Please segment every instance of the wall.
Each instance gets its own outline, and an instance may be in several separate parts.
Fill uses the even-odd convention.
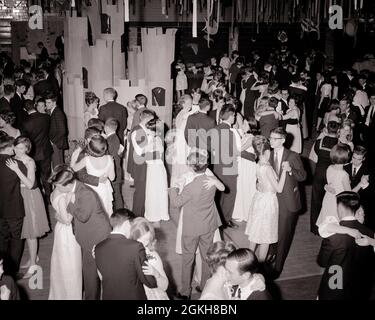
[[[57,50],[55,46],[55,42],[56,38],[60,35],[63,29],[63,22],[64,18],[56,16],[49,16],[45,15],[43,19],[43,30],[31,30],[28,25],[28,21],[12,21],[11,25],[12,43],[12,56],[15,63],[19,63],[20,57],[20,47],[26,47],[29,53],[33,53],[37,54],[41,51],[37,46],[38,41],[42,41],[47,49],[50,55],[57,53]]]

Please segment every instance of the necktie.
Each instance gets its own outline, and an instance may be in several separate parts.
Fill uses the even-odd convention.
[[[274,151],[274,164],[276,173],[279,174],[279,165],[278,152]]]
[[[355,166],[353,169],[353,177],[355,177],[357,173],[357,169]]]

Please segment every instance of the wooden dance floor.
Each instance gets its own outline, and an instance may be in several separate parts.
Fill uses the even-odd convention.
[[[306,200],[307,208],[306,212],[300,215],[294,240],[281,277],[275,283],[275,288],[279,290],[280,298],[285,299],[315,299],[320,279],[321,269],[316,263],[316,259],[320,245],[320,239],[309,232],[309,211],[311,192],[311,186],[307,185],[305,189],[306,191]],[[173,295],[180,288],[181,266],[181,256],[175,253],[175,244],[178,216],[178,212],[170,212],[171,218],[169,221],[161,223],[161,227],[157,232],[157,249],[162,258],[164,263],[164,267],[170,282],[168,293]],[[48,299],[50,271],[50,260],[53,244],[53,231],[47,236],[40,240],[39,259],[39,263],[43,270],[43,289],[33,289],[28,280],[20,280],[18,283],[25,297],[32,300],[43,300]],[[244,247],[248,247],[248,241],[244,233],[245,223],[241,223],[240,228],[236,230],[225,231],[225,238],[230,239],[235,242],[238,246]],[[125,184],[123,190],[124,198],[126,202],[127,206],[131,207],[134,188],[129,187],[129,184]],[[53,209],[49,207],[52,224],[54,227],[55,222]],[[192,299],[197,298],[200,296],[194,289]],[[28,255],[26,246],[23,262],[24,263]]]

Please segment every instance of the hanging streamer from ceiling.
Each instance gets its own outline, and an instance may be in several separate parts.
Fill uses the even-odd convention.
[[[192,34],[193,38],[196,38],[197,36],[197,0],[193,0],[193,9],[192,26]]]
[[[205,19],[205,26],[203,30],[204,31],[206,32],[206,36],[203,37],[207,40],[207,46],[210,47],[210,41],[213,41],[213,39],[210,39],[210,35],[215,35],[218,33],[220,18],[220,0],[212,0],[207,0],[207,16]],[[212,18],[212,16],[215,4],[215,1],[216,1],[217,10],[216,19]]]
[[[125,22],[129,22],[130,21],[129,16],[129,0],[124,0],[124,18]]]

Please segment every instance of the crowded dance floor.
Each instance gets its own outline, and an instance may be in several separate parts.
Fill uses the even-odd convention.
[[[18,0],[0,2],[0,300],[177,300],[187,302],[191,300],[375,300],[375,148],[375,31],[375,2],[370,0],[328,1],[231,0],[111,1],[96,0],[55,2]]]

